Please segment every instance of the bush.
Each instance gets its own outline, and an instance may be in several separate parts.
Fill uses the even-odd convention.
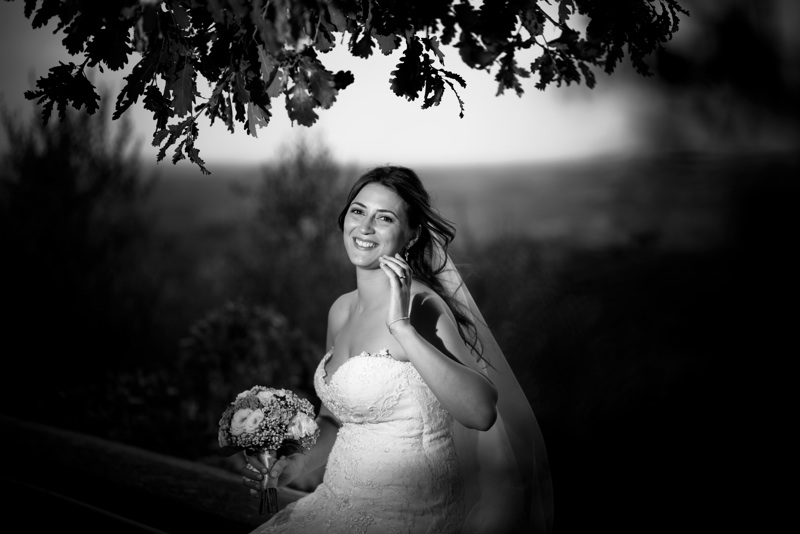
[[[145,210],[152,180],[142,176],[136,147],[126,121],[112,129],[107,106],[92,116],[76,112],[68,112],[63,120],[43,125],[38,119],[26,124],[0,108],[0,121],[10,145],[0,161],[0,287],[2,314],[6,319],[3,330],[4,373],[0,389],[13,400],[34,385],[54,393],[60,402],[38,399],[47,410],[27,410],[58,424],[77,417],[67,398],[82,406],[95,393],[107,373],[148,359],[157,360],[160,352],[155,345],[154,309],[160,297],[159,274],[152,259],[152,243]]]
[[[186,428],[182,431],[198,438],[199,453],[213,453],[217,447],[218,421],[224,409],[238,393],[255,385],[290,389],[302,397],[309,399],[318,411],[320,403],[313,390],[313,373],[320,358],[317,347],[307,341],[304,333],[290,327],[287,318],[271,307],[251,304],[240,301],[231,301],[212,311],[192,325],[188,336],[182,340],[175,377],[179,384],[181,419]]]
[[[234,257],[233,294],[244,295],[252,301],[268,303],[287,316],[290,322],[308,334],[310,339],[321,344],[325,338],[328,309],[337,297],[355,287],[354,274],[345,254],[337,218],[354,177],[335,163],[324,147],[313,147],[302,139],[298,144],[286,150],[286,156],[276,166],[265,168],[260,186],[243,192],[254,196],[257,207],[244,248]]]

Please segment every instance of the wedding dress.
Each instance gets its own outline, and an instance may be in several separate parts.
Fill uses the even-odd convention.
[[[464,487],[453,435],[454,420],[444,409],[411,363],[395,360],[386,349],[372,355],[364,352],[347,360],[329,377],[326,366],[332,355],[332,349],[322,359],[315,372],[314,382],[318,397],[343,423],[329,457],[323,481],[312,493],[288,505],[253,533],[397,533],[459,533],[465,518]]]
[[[329,457],[323,482],[309,495],[287,506],[252,534],[281,533],[345,533],[436,532],[468,534],[551,534],[554,514],[552,481],[544,439],[529,401],[452,260],[435,239],[429,260],[439,268],[437,278],[461,310],[473,319],[482,347],[482,358],[460,362],[488,377],[499,392],[496,423],[486,432],[471,430],[457,423],[446,412],[411,363],[396,360],[385,350],[375,354],[362,353],[349,359],[329,377],[326,368],[334,349],[325,355],[316,369],[314,383],[318,396],[343,423]]]

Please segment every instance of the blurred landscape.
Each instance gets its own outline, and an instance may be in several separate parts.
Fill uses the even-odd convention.
[[[777,358],[790,319],[778,313],[779,301],[796,294],[796,260],[769,260],[790,242],[800,160],[794,153],[733,156],[685,153],[672,155],[505,168],[418,168],[444,214],[456,223],[459,231],[452,254],[470,276],[467,282],[532,402],[548,442],[556,494],[558,524],[562,532],[582,531],[586,524],[615,524],[623,531],[667,532],[693,517],[693,531],[729,521],[717,515],[730,513],[740,499],[731,485],[746,484],[753,473],[738,473],[739,452],[756,442],[758,423],[739,436],[742,420],[767,421],[771,393],[750,363]],[[153,198],[164,232],[177,239],[186,259],[185,275],[176,280],[176,306],[185,306],[190,294],[210,307],[230,296],[219,285],[230,250],[245,242],[247,220],[256,210],[250,197],[240,197],[238,184],[252,184],[258,170],[226,167],[210,178],[179,171],[156,187]],[[327,309],[313,285],[294,297],[292,306],[318,308],[317,324],[298,324],[319,354],[324,352],[322,311]],[[314,269],[329,269],[334,257],[318,265],[295,264],[295,275]],[[274,258],[289,252],[279,247],[269,252]],[[289,316],[313,317],[281,308]],[[203,292],[187,289],[188,279]]]
[[[452,255],[533,406],[547,442],[554,484],[556,534],[605,529],[615,532],[773,531],[788,507],[789,493],[775,481],[788,478],[790,384],[800,266],[795,253],[800,166],[800,75],[796,24],[800,3],[780,0],[686,1],[692,14],[683,32],[652,60],[655,77],[642,79],[623,68],[604,84],[626,96],[638,114],[638,132],[647,148],[628,155],[523,165],[415,166],[442,213],[458,226]],[[259,383],[295,389],[319,406],[310,378],[323,352],[328,306],[355,283],[335,221],[346,191],[364,168],[343,164],[324,146],[302,142],[285,146],[280,159],[256,167],[211,163],[208,177],[187,163],[142,161],[125,123],[110,127],[108,108],[93,118],[69,112],[64,123],[24,122],[0,106],[5,145],[0,152],[0,302],[2,313],[0,413],[231,470],[238,464],[217,455],[217,422],[225,404],[240,390]],[[8,458],[25,457],[25,451],[4,450]]]
[[[679,153],[511,168],[418,168],[444,215],[457,223],[458,234],[452,253],[534,407],[549,447],[559,532],[579,532],[591,525],[615,525],[619,531],[673,532],[692,517],[692,529],[712,529],[775,502],[763,492],[748,493],[776,458],[756,452],[760,441],[785,427],[776,424],[790,390],[785,373],[772,374],[793,329],[793,314],[781,313],[785,302],[797,302],[797,262],[792,253],[800,161],[796,153],[731,154]],[[264,168],[220,167],[208,178],[185,166],[162,165],[138,196],[128,187],[109,189],[114,180],[97,179],[93,188],[61,171],[82,159],[68,148],[62,158],[30,159],[41,167],[23,173],[38,180],[6,181],[2,227],[3,248],[11,252],[2,265],[6,314],[2,395],[5,414],[73,430],[228,469],[236,465],[216,455],[216,424],[224,405],[240,390],[260,383],[296,389],[318,405],[310,377],[323,351],[326,310],[335,297],[355,284],[334,223],[345,189],[362,169],[339,167],[323,149],[301,145],[289,151],[285,161]],[[123,176],[100,165],[97,176]],[[91,190],[96,201],[80,203]]]

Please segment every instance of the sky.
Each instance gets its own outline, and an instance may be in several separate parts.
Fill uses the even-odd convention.
[[[420,101],[408,101],[395,95],[389,87],[390,74],[399,60],[400,52],[387,57],[379,53],[366,60],[350,56],[343,43],[320,58],[330,71],[351,70],[356,82],[341,92],[331,109],[320,111],[317,123],[310,128],[291,123],[282,105],[274,105],[272,122],[254,138],[240,129],[233,135],[219,122],[212,127],[203,121],[197,146],[205,163],[264,163],[275,160],[299,136],[324,144],[339,163],[362,165],[390,163],[409,165],[520,164],[622,154],[637,150],[641,141],[635,125],[637,106],[642,105],[602,74],[598,76],[598,88],[570,87],[535,89],[533,79],[525,80],[526,93],[520,98],[511,92],[498,96],[493,74],[466,68],[453,48],[446,55],[446,68],[463,76],[468,86],[459,92],[466,105],[465,118],[459,119],[459,105],[454,95],[446,93],[440,106],[422,111]],[[52,34],[54,25],[34,30],[23,14],[23,1],[0,2],[0,43],[4,52],[0,57],[0,98],[12,109],[30,109],[22,94],[33,87],[35,80],[61,61],[81,62],[82,58],[69,56],[61,43],[64,34]],[[140,102],[131,109],[136,134],[142,138],[142,155],[154,159],[158,148],[149,146],[155,123]],[[96,74],[95,83],[109,87],[115,100],[123,79],[136,62],[132,61],[121,71]]]

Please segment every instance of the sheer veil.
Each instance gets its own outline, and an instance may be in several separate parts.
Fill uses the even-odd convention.
[[[455,435],[457,450],[464,474],[468,517],[463,532],[467,534],[511,532],[551,533],[553,520],[553,491],[545,443],[535,416],[525,394],[451,259],[434,240],[434,263],[440,265],[444,259],[444,269],[436,276],[466,314],[472,318],[483,346],[483,360],[463,362],[488,377],[499,392],[497,420],[491,429],[484,432],[468,429],[455,422]]]

